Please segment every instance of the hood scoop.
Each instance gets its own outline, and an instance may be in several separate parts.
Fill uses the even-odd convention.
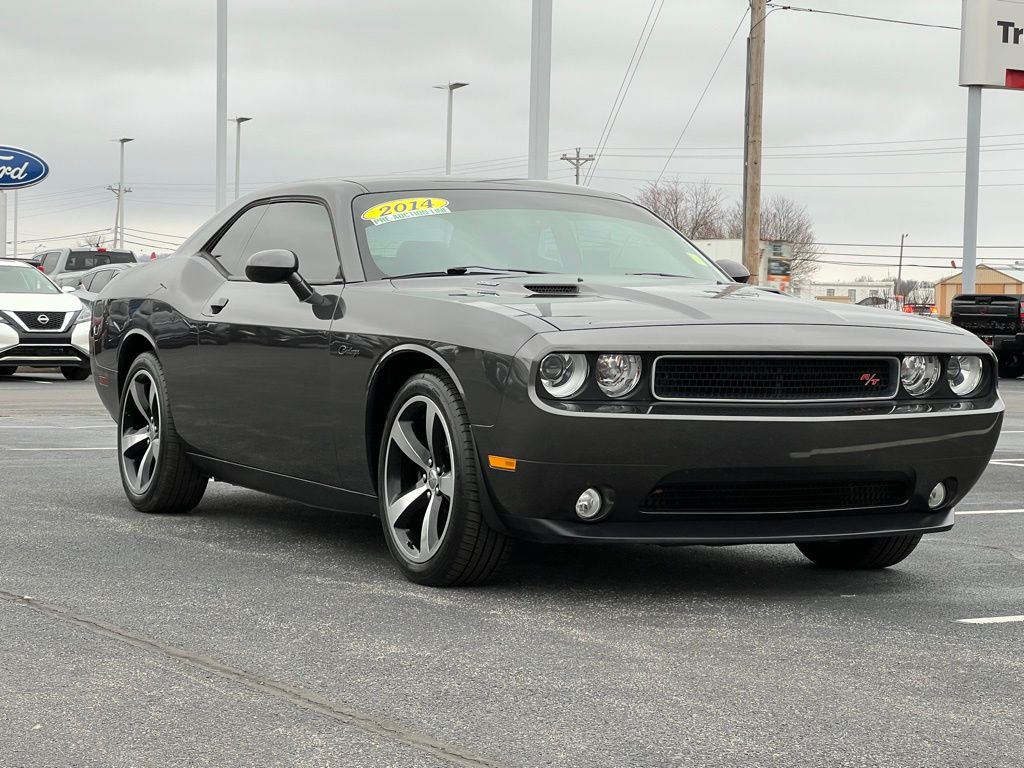
[[[579,286],[575,284],[564,284],[552,283],[550,284],[528,284],[524,285],[525,289],[534,295],[557,296],[574,296],[579,294]]]

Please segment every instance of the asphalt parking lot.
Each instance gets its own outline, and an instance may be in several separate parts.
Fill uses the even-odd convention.
[[[792,546],[723,548],[599,547],[522,547],[499,583],[471,589],[437,590],[409,584],[392,565],[378,524],[214,483],[196,514],[181,517],[141,516],[124,501],[115,466],[115,432],[89,381],[78,383],[43,373],[0,381],[0,764],[7,766],[900,766],[1020,766],[1024,752],[1024,622],[965,623],[961,620],[1024,615],[1024,379],[1003,384],[1008,413],[998,451],[983,480],[961,506],[954,531],[926,538],[912,558],[883,573],[835,573],[815,569]]]

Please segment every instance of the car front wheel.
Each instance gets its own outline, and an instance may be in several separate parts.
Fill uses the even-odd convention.
[[[475,449],[464,404],[453,383],[439,372],[425,372],[412,377],[401,389],[390,407],[379,458],[378,481],[381,520],[390,552],[408,579],[431,587],[478,583],[488,577],[504,562],[509,545],[505,536],[489,527],[482,514]]]
[[[167,391],[161,365],[153,354],[145,353],[136,358],[129,369],[121,395],[118,425],[118,453],[120,473],[126,496],[138,511],[154,513],[181,513],[189,511],[199,503],[206,489],[208,478],[196,469],[185,453],[185,446],[176,431],[168,404]]]
[[[82,381],[86,379],[90,376],[91,372],[89,368],[83,368],[70,366],[61,367],[61,373],[63,374],[64,378],[70,381]]]
[[[897,564],[911,554],[921,540],[921,535],[905,535],[898,536],[861,539],[833,542],[814,542],[798,543],[797,547],[809,560],[822,567],[840,569],[864,570],[885,568]]]
[[[1000,358],[998,367],[999,371],[1000,378],[1019,378],[1024,372],[1024,360],[1019,356],[1015,356],[1008,358]]]

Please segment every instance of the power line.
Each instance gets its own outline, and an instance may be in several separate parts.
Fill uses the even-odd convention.
[[[890,23],[920,27],[944,29],[956,31],[960,31],[961,27],[913,21],[863,15],[801,7],[797,7],[786,5],[779,5],[769,2],[768,5],[776,10],[788,10],[792,11],[813,13],[866,20]]]
[[[595,168],[600,159],[601,153],[610,136],[632,83],[664,4],[664,0],[652,0],[651,6],[627,67],[605,124],[600,135],[595,151],[595,158],[587,172],[585,183],[589,183]],[[656,15],[654,8],[658,6]],[[654,13],[653,23],[650,21]]]
[[[676,141],[657,179],[654,183],[658,184],[665,173],[686,132],[700,107],[731,47],[750,10],[749,5],[743,13],[708,80]]]

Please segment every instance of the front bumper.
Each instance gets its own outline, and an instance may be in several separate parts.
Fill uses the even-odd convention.
[[[75,324],[70,330],[61,333],[20,332],[7,324],[0,325],[0,366],[33,367],[89,367],[89,322]]]
[[[574,405],[575,410],[561,409],[524,392],[522,398],[507,397],[498,425],[473,427],[485,484],[497,523],[513,536],[542,541],[573,539],[692,544],[727,544],[821,540],[942,531],[954,525],[953,507],[982,476],[998,439],[1004,407],[996,393],[984,401],[829,406],[717,408],[689,406]],[[724,503],[720,509],[653,510],[649,500],[667,486],[685,491],[693,483],[708,498],[708,489],[720,488],[723,501],[745,488],[788,488],[840,483],[872,483],[876,481],[899,484],[906,491],[899,503],[786,509],[774,494],[741,509]],[[597,522],[581,522],[574,514],[575,499],[587,487],[596,487],[614,503],[608,516]],[[951,494],[938,510],[928,509],[927,495],[940,480],[947,483]],[[489,468],[488,454],[517,459],[515,472]]]

